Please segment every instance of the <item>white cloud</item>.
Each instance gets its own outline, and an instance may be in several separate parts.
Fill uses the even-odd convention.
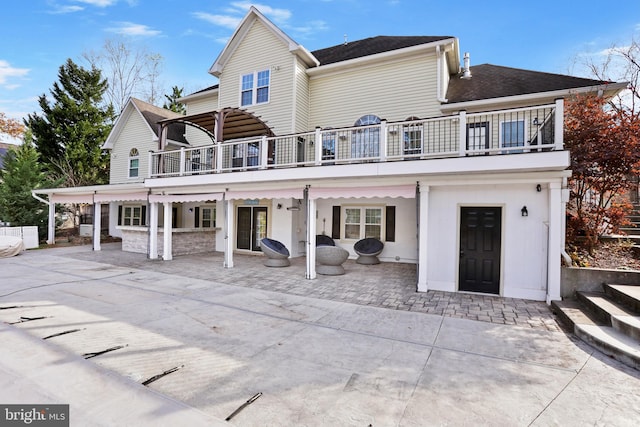
[[[73,13],[78,12],[84,10],[84,7],[80,6],[70,5],[64,6],[58,5],[54,5],[55,9],[49,12],[51,14],[62,14]]]
[[[74,1],[78,2],[91,5],[98,7],[107,7],[116,4],[118,0],[76,0]]]
[[[215,25],[220,26],[227,28],[234,29],[238,26],[242,18],[225,15],[219,15],[211,14],[203,12],[194,12],[193,15],[197,18],[211,23]]]
[[[107,31],[115,33],[120,35],[133,36],[147,36],[151,37],[160,35],[161,31],[152,29],[146,25],[133,23],[129,22],[118,22],[115,27],[107,28]]]
[[[23,77],[27,75],[30,71],[30,69],[24,68],[20,68],[12,67],[8,62],[4,60],[0,60],[0,85],[6,88],[10,89],[14,89],[18,86],[13,83],[8,85],[7,82],[10,78],[17,77]]]
[[[283,23],[289,20],[292,15],[291,11],[287,9],[283,9],[273,8],[270,6],[251,2],[243,1],[236,2],[232,2],[231,5],[246,12],[252,5],[256,8],[262,13],[272,19],[278,23]]]

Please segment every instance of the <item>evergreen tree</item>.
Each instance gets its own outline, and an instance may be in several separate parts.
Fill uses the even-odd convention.
[[[112,105],[104,107],[103,96],[107,88],[107,82],[102,77],[99,69],[86,70],[69,59],[59,69],[58,76],[59,82],[55,82],[50,93],[54,100],[51,104],[44,94],[39,97],[39,104],[42,110],[42,116],[35,113],[29,115],[24,124],[32,131],[35,144],[40,160],[56,178],[63,178],[63,183],[66,187],[108,183],[108,167],[109,155],[101,149],[113,124],[114,114]]]
[[[41,188],[49,188],[58,184],[49,180],[38,160],[38,154],[31,141],[28,130],[23,144],[12,147],[5,155],[3,169],[0,170],[0,218],[6,222],[10,222],[12,226],[38,226],[39,236],[42,241],[46,236],[47,230],[48,210],[41,202],[32,197],[31,190]]]
[[[164,95],[168,103],[166,102],[164,103],[163,108],[168,109],[172,111],[183,115],[186,114],[186,106],[182,103],[177,100],[183,96],[183,88],[178,88],[177,86],[173,86],[171,95]]]

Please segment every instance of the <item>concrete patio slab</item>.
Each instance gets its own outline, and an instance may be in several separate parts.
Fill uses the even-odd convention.
[[[640,373],[607,358],[560,331],[544,304],[492,297],[427,295],[407,291],[411,284],[389,282],[352,269],[343,288],[335,279],[312,281],[289,277],[297,265],[274,273],[253,257],[241,260],[232,271],[213,266],[207,257],[181,257],[169,262],[141,260],[118,251],[91,252],[80,247],[26,252],[18,257],[0,260],[0,322],[17,322],[25,318],[44,318],[2,326],[0,357],[0,403],[69,403],[73,416],[85,425],[168,425],[180,417],[185,419],[172,425],[215,425],[258,392],[263,394],[226,424],[242,426],[287,425],[333,426],[516,425],[582,425],[586,424],[633,425],[640,416]],[[522,320],[512,323],[472,320],[455,314],[485,309]],[[179,368],[145,387],[140,383],[171,368]],[[120,348],[84,361],[81,355],[116,347]],[[398,307],[418,307],[439,309],[439,315]],[[42,340],[49,335],[74,329],[78,331]],[[375,298],[366,295],[375,286]],[[301,295],[306,287],[312,296]]]

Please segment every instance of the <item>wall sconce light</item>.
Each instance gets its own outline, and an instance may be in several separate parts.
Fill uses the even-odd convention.
[[[189,208],[188,210],[191,214],[193,212],[193,208]]]
[[[536,189],[537,192],[541,192],[542,190],[542,188],[540,184],[537,184]]]
[[[533,120],[532,124],[535,126],[539,126],[540,124],[538,120],[538,117],[535,117]]]
[[[280,203],[277,204],[277,209],[282,209],[282,204]]]
[[[527,217],[528,215],[528,211],[526,206],[523,206],[521,210],[521,216],[523,217]]]

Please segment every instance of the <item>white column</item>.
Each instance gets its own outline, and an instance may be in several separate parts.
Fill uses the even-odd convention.
[[[555,102],[555,106],[554,137],[555,150],[563,150],[564,148],[563,134],[564,128],[564,99],[557,99]]]
[[[428,259],[428,229],[429,191],[430,189],[428,185],[420,185],[419,192],[419,210],[418,225],[419,229],[418,244],[418,277],[417,292],[426,292],[428,289],[428,282],[427,277],[428,271],[427,267]]]
[[[234,228],[234,205],[233,200],[224,200],[224,208],[225,216],[224,221],[225,227],[224,234],[225,238],[224,247],[224,268],[234,268],[233,253],[233,244],[235,231]]]
[[[47,244],[55,244],[55,203],[49,200],[48,207],[49,205],[48,218],[48,231]],[[51,199],[51,196],[48,197]]]
[[[459,155],[462,157],[466,156],[466,147],[467,133],[467,129],[466,125],[467,125],[466,111],[459,111]]]
[[[561,195],[562,189],[560,183],[549,183],[549,223],[547,273],[548,271],[546,301],[549,305],[552,300],[561,300],[561,264],[562,226],[562,222],[564,219],[563,205]]]
[[[306,274],[306,279],[316,279],[316,220],[316,207],[317,203],[315,199],[308,198],[307,207],[307,237]]]
[[[151,202],[149,205],[149,259],[158,259],[158,202]]]
[[[315,132],[315,144],[314,148],[315,152],[315,164],[317,165],[321,165],[322,163],[323,145],[321,129],[320,127],[316,127]]]
[[[167,261],[172,260],[172,202],[164,202],[164,216],[163,255],[163,260]]]
[[[93,251],[101,251],[101,241],[100,243],[101,235],[101,203],[94,203],[94,209],[93,232]]]

